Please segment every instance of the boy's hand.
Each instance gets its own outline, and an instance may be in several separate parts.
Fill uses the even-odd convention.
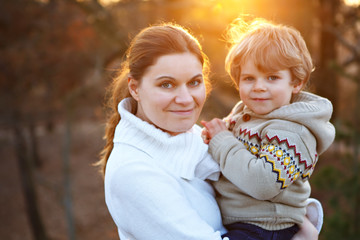
[[[206,128],[203,128],[201,134],[201,136],[205,144],[209,144],[210,140],[209,134]]]
[[[207,122],[203,120],[201,123],[205,128],[202,131],[202,137],[204,141],[204,143],[208,144],[213,137],[217,134],[222,131],[226,131],[228,130],[224,121],[220,119],[216,118],[215,118],[208,122]]]

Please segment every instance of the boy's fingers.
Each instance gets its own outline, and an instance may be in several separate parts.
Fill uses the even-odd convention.
[[[202,138],[204,143],[207,144],[208,144],[210,140],[209,141],[209,136],[206,130],[206,133],[201,135]]]
[[[200,123],[204,126],[206,127],[207,121],[203,120],[201,120]]]

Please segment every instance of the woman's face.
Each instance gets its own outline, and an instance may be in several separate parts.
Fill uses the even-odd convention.
[[[138,104],[136,116],[143,120],[148,122],[168,133],[175,135],[187,131],[195,124],[198,119],[204,104],[206,97],[206,90],[202,72],[203,68],[201,63],[196,56],[190,53],[181,53],[177,54],[165,55],[158,58],[154,65],[148,68],[140,81],[129,78],[129,89],[131,94]]]

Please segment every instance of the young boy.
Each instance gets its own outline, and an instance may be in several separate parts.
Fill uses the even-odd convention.
[[[205,142],[209,144],[209,150],[215,160],[219,162],[222,173],[221,179],[213,184],[219,195],[217,199],[223,216],[223,221],[229,232],[225,235],[232,240],[241,239],[290,239],[298,230],[298,224],[301,224],[306,213],[305,204],[310,195],[310,186],[308,180],[313,171],[319,155],[325,151],[334,140],[335,129],[329,121],[332,113],[332,104],[326,99],[313,94],[301,91],[306,84],[313,69],[311,57],[303,39],[298,31],[290,27],[275,24],[262,19],[258,19],[248,24],[240,21],[231,30],[237,30],[238,38],[226,57],[226,69],[238,88],[241,100],[224,120],[216,119],[202,123],[205,127],[203,134],[206,138]]]

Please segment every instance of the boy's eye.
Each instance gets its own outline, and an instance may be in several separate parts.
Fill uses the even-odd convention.
[[[244,77],[243,80],[246,81],[250,81],[254,79],[255,78],[248,76],[250,77]]]
[[[268,79],[272,81],[278,79],[278,77],[276,76],[269,76]]]

